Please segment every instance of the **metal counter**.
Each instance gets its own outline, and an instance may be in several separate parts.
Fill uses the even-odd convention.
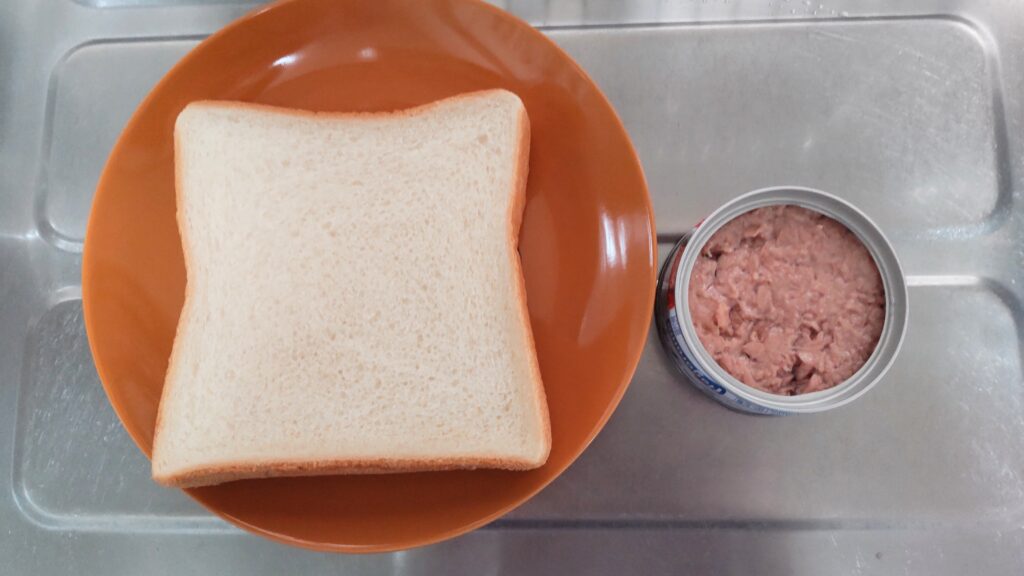
[[[519,510],[483,529],[439,545],[393,554],[358,557],[307,552],[249,536],[207,513],[182,494],[151,483],[148,463],[124,432],[104,396],[86,342],[80,297],[81,246],[94,186],[110,148],[135,106],[167,69],[201,39],[255,5],[173,0],[0,0],[0,574],[485,574],[1024,574],[1024,206],[1024,3],[1007,0],[808,1],[804,0],[508,0],[499,4],[540,27],[581,62],[617,107],[643,160],[654,203],[663,258],[677,236],[728,198],[769,185],[803,185],[838,194],[865,210],[891,239],[909,276],[911,319],[903,351],[887,378],[865,397],[837,411],[801,417],[761,418],[730,412],[679,379],[652,330],[642,362],[622,404],[592,446],[562,477]]]

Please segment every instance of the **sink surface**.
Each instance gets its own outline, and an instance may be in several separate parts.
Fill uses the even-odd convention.
[[[800,417],[762,418],[727,411],[682,380],[663,351],[652,328],[642,362],[620,407],[591,447],[562,477],[524,506],[488,527],[449,542],[413,551],[362,557],[310,553],[251,537],[217,519],[180,493],[153,485],[146,460],[127,437],[107,402],[92,362],[83,326],[80,287],[81,248],[95,182],[120,129],[154,83],[198,41],[256,5],[172,0],[43,0],[0,5],[0,423],[0,563],[5,574],[178,574],[184,564],[197,573],[277,574],[315,570],[367,574],[517,573],[1018,574],[1024,571],[1024,372],[1022,338],[1024,275],[1024,4],[996,1],[634,0],[509,0],[496,3],[543,29],[590,73],[617,108],[643,161],[655,208],[662,259],[679,236],[722,202],[753,189],[776,185],[804,185],[840,195],[862,208],[889,236],[909,277],[911,318],[903,351],[884,381],[862,399],[837,411]]]

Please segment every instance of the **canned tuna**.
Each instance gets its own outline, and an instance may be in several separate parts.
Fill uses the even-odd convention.
[[[894,250],[879,228],[865,215],[852,205],[834,196],[812,189],[793,187],[775,187],[751,192],[726,204],[711,214],[674,246],[661,270],[656,303],[656,322],[660,338],[677,367],[699,389],[728,407],[750,413],[770,415],[782,415],[823,411],[843,405],[862,395],[879,381],[893,362],[902,344],[908,319],[908,299],[905,278]],[[690,278],[701,249],[716,231],[738,216],[755,209],[774,205],[794,205],[823,214],[842,224],[859,239],[873,259],[880,275],[885,295],[884,323],[875,350],[854,374],[834,387],[819,391],[789,396],[767,392],[744,383],[722,368],[707,351],[697,335],[688,301]]]

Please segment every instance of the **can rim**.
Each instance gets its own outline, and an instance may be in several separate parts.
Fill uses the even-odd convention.
[[[797,186],[775,186],[748,192],[728,202],[713,212],[696,227],[683,250],[677,268],[674,288],[683,339],[687,347],[692,350],[699,366],[737,396],[757,405],[785,412],[800,413],[818,412],[842,406],[861,396],[876,384],[892,365],[904,340],[909,314],[907,287],[902,267],[892,245],[874,221],[852,204],[834,195],[815,189]],[[721,368],[705,348],[696,333],[688,303],[689,279],[701,249],[714,232],[739,215],[761,207],[781,204],[800,206],[825,215],[841,223],[857,237],[869,252],[882,278],[886,307],[882,332],[872,354],[854,374],[841,383],[826,390],[791,396],[769,393],[745,384]]]

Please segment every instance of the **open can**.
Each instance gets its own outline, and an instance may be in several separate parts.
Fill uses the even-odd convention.
[[[907,288],[903,270],[891,244],[875,223],[853,205],[830,194],[808,188],[794,187],[773,187],[750,192],[725,204],[702,221],[673,247],[660,272],[655,315],[659,336],[679,370],[698,388],[728,407],[750,413],[770,415],[783,415],[818,412],[842,406],[861,396],[880,380],[895,360],[904,339],[909,313]],[[769,205],[794,205],[818,212],[842,224],[860,240],[872,257],[882,279],[885,297],[885,309],[883,329],[874,351],[861,368],[846,380],[829,389],[792,396],[768,393],[743,383],[721,368],[700,342],[691,317],[688,296],[691,273],[704,245],[718,229],[741,214]]]

